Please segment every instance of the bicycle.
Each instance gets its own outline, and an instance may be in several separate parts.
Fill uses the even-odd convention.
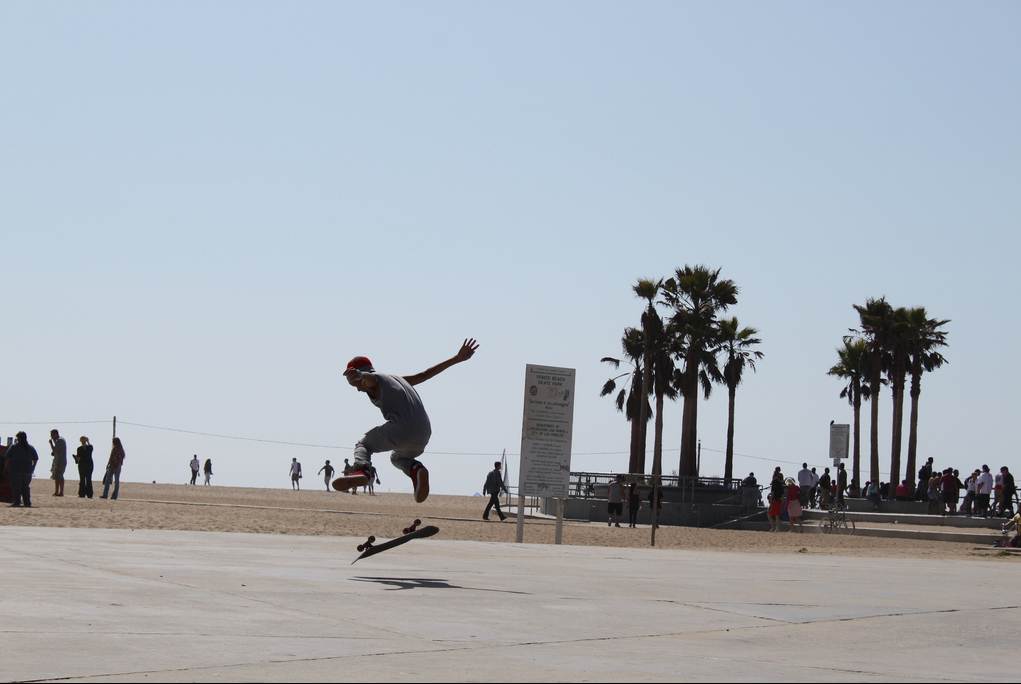
[[[827,517],[820,519],[819,524],[821,532],[853,535],[855,530],[855,522],[846,516],[846,505],[842,504],[834,504],[829,509]]]

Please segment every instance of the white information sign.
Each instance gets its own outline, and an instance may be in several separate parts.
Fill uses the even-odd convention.
[[[564,498],[568,496],[573,432],[573,415],[575,380],[575,369],[570,369],[536,365],[528,365],[526,369],[521,454],[519,473],[519,492],[524,496]]]
[[[850,427],[848,424],[830,424],[830,441],[829,445],[830,457],[835,462],[848,458],[849,449]]]

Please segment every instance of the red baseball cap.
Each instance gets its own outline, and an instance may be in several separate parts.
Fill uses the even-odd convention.
[[[347,370],[354,369],[361,371],[374,372],[374,369],[370,360],[366,357],[362,356],[357,356],[347,363]]]

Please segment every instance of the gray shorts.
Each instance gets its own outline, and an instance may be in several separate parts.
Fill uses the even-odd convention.
[[[393,428],[389,423],[369,430],[356,445],[353,451],[355,470],[371,464],[371,454],[382,452],[392,451],[390,459],[394,466],[409,476],[418,456],[424,453],[427,443],[416,440],[405,441],[393,436]]]

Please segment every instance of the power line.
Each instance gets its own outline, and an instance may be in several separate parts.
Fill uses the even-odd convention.
[[[174,428],[141,424],[120,420],[117,424],[163,431],[234,440],[290,446],[340,450],[340,449],[353,450],[353,447],[344,447],[333,445],[326,445],[294,442],[227,435]]]
[[[58,425],[81,424],[109,424],[111,420],[90,420],[86,421],[5,421],[0,421],[0,425]]]

